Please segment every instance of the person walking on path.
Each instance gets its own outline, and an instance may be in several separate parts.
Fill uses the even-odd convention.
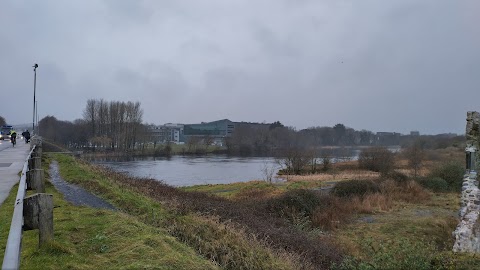
[[[28,143],[30,140],[30,134],[28,130],[25,130],[22,134],[23,138],[24,136],[25,143]]]

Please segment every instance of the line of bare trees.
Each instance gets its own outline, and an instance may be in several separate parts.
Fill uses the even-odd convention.
[[[144,126],[142,122],[143,111],[140,106],[140,102],[130,102],[110,101],[90,99],[87,103],[83,113],[83,119],[78,119],[72,122],[68,121],[62,121],[53,116],[47,116],[39,121],[39,127],[40,135],[53,142],[61,144],[70,148],[100,148],[114,150],[132,150],[138,147],[140,140],[143,144],[145,137]]]
[[[89,99],[83,113],[84,120],[89,128],[87,133],[91,140],[91,144],[105,148],[118,149],[134,149],[138,139],[142,126],[143,111],[140,106],[140,102],[134,102],[106,101],[102,99]]]

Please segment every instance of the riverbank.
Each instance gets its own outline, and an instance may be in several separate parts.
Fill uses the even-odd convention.
[[[373,174],[367,182],[376,185],[376,192],[358,197],[324,196],[316,191],[331,182],[355,184],[365,176],[355,178],[355,171],[344,170],[354,178],[340,179],[337,174],[311,175],[309,179],[290,177],[289,182],[270,184],[262,181],[219,185],[207,185],[176,189],[154,180],[134,178],[100,168],[65,155],[53,155],[52,158],[58,160],[62,177],[67,181],[80,185],[108,201],[127,217],[146,226],[144,230],[158,230],[159,235],[165,234],[174,243],[184,243],[186,249],[193,251],[195,258],[206,258],[203,268],[218,267],[228,269],[324,269],[336,264],[342,269],[397,269],[474,269],[480,266],[479,258],[450,252],[453,242],[451,234],[457,224],[456,215],[460,196],[457,192],[440,192],[427,190],[411,179],[392,179]],[[78,227],[70,223],[56,240],[54,252],[47,250],[33,251],[21,260],[37,260],[36,256],[49,256],[39,260],[61,260],[64,265],[75,265],[67,261],[70,254],[90,258],[94,255],[81,252],[105,253],[114,262],[119,254],[110,249],[109,240],[118,224],[108,222],[101,228],[95,227],[90,235],[83,238],[87,224],[104,222],[101,217],[107,213],[97,210],[83,218],[86,223]],[[75,210],[61,204],[54,211],[64,211],[59,221],[80,222],[72,216]],[[71,246],[70,241],[86,243],[80,251]],[[137,263],[147,263],[148,259],[136,257]],[[180,269],[199,269],[191,265],[184,265]],[[152,248],[161,242],[147,240]],[[175,255],[176,250],[171,256],[180,258],[184,252]],[[75,238],[64,237],[74,232]],[[69,247],[64,255],[62,250],[65,246]],[[134,240],[125,238],[126,244]],[[112,216],[118,220],[123,216]]]
[[[72,205],[66,201],[61,193],[56,190],[49,180],[48,164],[51,159],[43,159],[43,166],[47,180],[46,185],[46,193],[53,194],[54,202],[54,241],[38,248],[38,230],[23,232],[21,260],[21,269],[126,269],[150,269],[160,265],[164,269],[219,269],[216,264],[199,256],[193,249],[171,236],[163,229],[147,224],[139,217],[119,211],[113,211]],[[0,207],[0,239],[7,239],[16,193],[18,187],[14,187],[7,199]],[[0,253],[3,254],[5,250],[5,241],[0,241]]]

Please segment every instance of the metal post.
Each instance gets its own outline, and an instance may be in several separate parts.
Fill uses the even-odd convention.
[[[35,128],[36,104],[35,98],[36,94],[36,69],[38,68],[38,64],[34,64],[34,88],[33,105],[33,118],[32,135],[33,135],[35,131]]]
[[[38,114],[38,102],[37,100],[35,108],[36,110],[35,109],[36,120],[37,132],[35,134],[39,135],[40,131],[39,133],[39,130],[38,117],[39,119]]]

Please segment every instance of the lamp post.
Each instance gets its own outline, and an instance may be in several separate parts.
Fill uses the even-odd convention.
[[[36,90],[36,69],[38,68],[38,64],[35,63],[33,67],[34,67],[34,87],[33,104],[33,121],[32,132],[32,136],[35,132],[35,122],[36,104],[35,98]]]

